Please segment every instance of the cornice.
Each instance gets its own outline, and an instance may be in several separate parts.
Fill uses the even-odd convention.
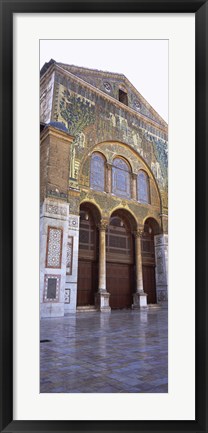
[[[107,100],[118,107],[118,108],[123,110],[143,121],[148,124],[154,127],[158,130],[163,132],[167,134],[168,132],[168,127],[163,126],[157,123],[157,122],[134,110],[131,107],[127,106],[101,90],[88,83],[82,79],[76,76],[70,72],[65,69],[54,63],[49,68],[42,77],[40,81],[42,81],[46,79],[47,75],[49,75],[53,72],[56,71],[63,75],[67,76],[72,80],[77,83]]]
[[[68,142],[66,143],[70,143],[73,141],[74,137],[70,135],[66,132],[56,129],[58,128],[53,128],[55,127],[49,125],[48,127],[47,125],[41,133],[40,136],[40,142],[44,141],[48,136],[52,136],[57,138],[59,139],[61,138],[62,140]]]

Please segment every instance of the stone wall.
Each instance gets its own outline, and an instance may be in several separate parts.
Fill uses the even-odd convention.
[[[41,202],[47,195],[54,195],[55,197],[59,197],[63,199],[67,199],[68,187],[69,172],[70,148],[73,138],[67,133],[60,131],[53,127],[49,126],[43,133],[41,137],[40,154],[40,162],[41,166],[40,175],[40,184]]]
[[[67,267],[66,279],[65,294],[65,314],[76,311],[77,299],[77,290],[78,268],[78,258],[79,236],[79,216],[70,213],[68,221],[68,239],[67,254],[68,252]]]
[[[65,289],[66,283],[66,257],[68,234],[68,206],[69,205],[52,200],[46,199],[44,203],[41,207],[40,224],[40,298],[41,308],[40,313],[41,317],[58,317],[64,315]],[[49,295],[49,281],[53,285],[53,279],[56,283],[56,294],[52,293],[52,296]]]
[[[78,174],[79,166],[84,154],[85,150],[91,150],[97,143],[116,141],[124,143],[136,151],[141,156],[151,169],[161,189],[167,193],[167,157],[168,151],[166,139],[167,139],[167,128],[163,127],[158,123],[154,122],[150,119],[143,116],[140,118],[135,111],[118,102],[108,99],[88,88],[56,72],[55,76],[54,91],[54,100],[52,116],[52,120],[62,122],[67,128],[69,132],[74,138],[71,148],[70,160],[75,162],[70,169],[70,177],[76,179]]]
[[[49,123],[51,120],[52,107],[53,103],[53,99],[54,81],[55,73],[53,72],[49,78],[41,80],[40,89],[40,105],[41,121],[45,123]]]

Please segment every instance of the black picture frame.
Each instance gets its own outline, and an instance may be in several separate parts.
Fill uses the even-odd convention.
[[[1,207],[0,217],[1,221],[1,270],[0,274],[1,280],[0,300],[1,314],[1,347],[0,378],[0,432],[80,432],[84,431],[109,432],[128,432],[132,431],[149,432],[208,432],[208,426],[206,410],[207,402],[207,325],[206,317],[207,309],[207,273],[206,269],[207,257],[207,231],[206,227],[207,215],[207,149],[208,128],[206,124],[207,116],[208,84],[207,72],[208,58],[208,7],[208,0],[183,0],[171,1],[167,0],[101,1],[62,1],[52,0],[21,1],[0,0],[1,54],[1,123],[0,127],[1,139],[1,155],[0,159],[1,187],[0,201]],[[13,149],[12,145],[13,135],[12,121],[13,75],[13,25],[12,18],[14,13],[27,13],[94,12],[127,13],[131,12],[172,13],[195,13],[196,37],[196,60],[195,64],[196,80],[196,203],[196,417],[195,421],[59,421],[13,421],[13,271],[13,206],[12,202],[13,194]]]

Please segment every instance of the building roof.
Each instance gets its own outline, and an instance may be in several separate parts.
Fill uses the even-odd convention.
[[[148,118],[154,120],[162,126],[166,128],[167,124],[161,116],[157,112],[139,92],[132,84],[124,74],[120,73],[105,71],[83,67],[57,62],[53,59],[49,60],[51,61],[45,63],[41,69],[40,73],[41,77],[43,76],[52,65],[56,65],[67,72],[73,75],[77,78],[82,80],[112,97],[117,100],[118,87],[123,90],[129,93],[131,97],[131,104],[128,105],[136,111],[144,115]]]

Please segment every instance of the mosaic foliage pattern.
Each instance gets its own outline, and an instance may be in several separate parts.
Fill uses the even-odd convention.
[[[160,169],[155,168],[157,182],[163,190],[167,188],[167,168],[168,162],[167,141],[167,135],[164,131],[158,130],[156,125],[153,127],[143,120],[137,118],[134,114],[123,111],[122,108],[118,110],[112,103],[94,94],[89,90],[81,86],[77,87],[73,82],[70,82],[70,89],[65,88],[66,84],[61,77],[57,77],[58,81],[62,84],[61,94],[57,114],[67,123],[69,132],[75,137],[71,149],[70,161],[72,166],[70,170],[70,178],[77,178],[78,171],[75,166],[82,158],[84,149],[93,147],[95,143],[112,140],[119,141],[126,143],[135,150],[142,156],[149,166],[159,163]],[[132,101],[136,113],[135,101],[138,102],[135,98]],[[147,118],[151,117],[150,112]],[[102,89],[104,88],[102,80]],[[142,108],[138,110],[142,112]]]
[[[137,177],[138,196],[138,198],[139,202],[144,203],[149,203],[149,181],[148,177],[146,173],[142,171],[140,171]]]
[[[92,188],[99,191],[104,191],[105,177],[105,171],[104,158],[98,153],[93,153],[92,158],[91,156],[90,173],[90,184],[91,188]]]
[[[62,229],[50,227],[49,226],[48,231],[47,256],[46,265],[46,267],[51,268],[61,268],[61,264],[62,246]]]
[[[65,90],[62,98],[60,102],[60,113],[63,118],[67,123],[68,129],[70,134],[75,137],[76,142],[76,137],[80,138],[79,135],[82,132],[83,128],[95,121],[95,106],[88,100],[67,90]]]
[[[86,159],[84,165],[82,165],[83,155],[95,147],[96,143],[110,142],[112,159],[119,152],[114,151],[115,144],[112,142],[120,142],[125,143],[130,147],[124,151],[126,159],[130,161],[132,166],[133,172],[137,173],[140,168],[136,162],[137,158],[130,156],[130,148],[135,150],[144,160],[153,172],[161,191],[167,192],[167,169],[168,163],[167,132],[162,128],[156,125],[151,125],[148,120],[138,118],[136,102],[142,102],[134,96],[132,100],[135,110],[135,114],[126,111],[126,108],[118,108],[110,101],[95,94],[89,89],[70,80],[65,80],[63,77],[56,73],[57,95],[57,108],[53,109],[53,116],[58,116],[59,121],[64,121],[68,127],[69,133],[75,137],[71,147],[70,164],[70,172],[69,177],[73,179],[79,178],[79,184],[89,188],[90,182],[90,158]],[[116,196],[128,198],[128,184],[124,186],[124,175],[118,183],[123,184],[123,189],[120,194],[118,184]],[[102,75],[102,84],[100,88],[104,89],[103,83],[109,80]],[[77,203],[73,213],[78,214]],[[110,82],[114,93],[114,82]],[[140,107],[141,114],[144,107]],[[108,162],[112,162],[107,157]]]
[[[160,165],[160,168],[162,176],[161,175],[158,179],[159,183],[162,183],[163,188],[165,185],[166,187],[167,180],[168,160],[168,147],[167,143],[162,140],[154,138],[153,143],[154,151],[156,158]]]

